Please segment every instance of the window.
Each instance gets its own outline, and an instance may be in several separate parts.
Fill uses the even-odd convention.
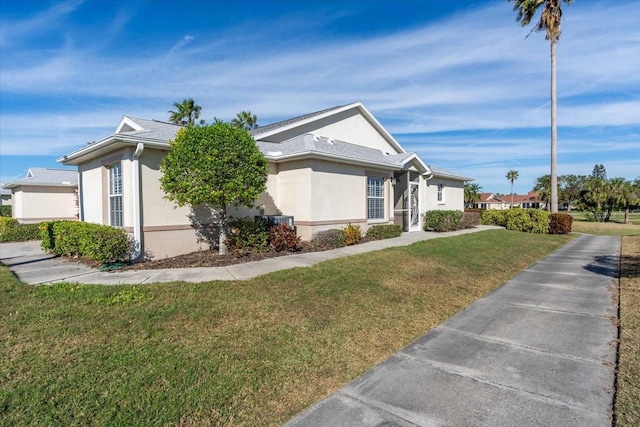
[[[377,177],[368,177],[367,188],[367,218],[370,220],[375,220],[384,219],[385,208],[384,179]]]
[[[110,225],[121,227],[122,225],[123,212],[122,205],[122,179],[121,164],[119,163],[108,166],[109,178],[109,205],[110,213],[109,217]]]
[[[442,184],[438,184],[437,189],[437,200],[439,203],[443,203],[444,201],[444,185]]]

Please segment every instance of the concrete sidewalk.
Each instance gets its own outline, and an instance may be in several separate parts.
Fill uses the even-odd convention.
[[[618,315],[614,295],[617,283],[620,237],[582,235],[518,275],[351,383],[292,419],[286,426],[596,426],[609,426],[613,395],[617,329],[612,319]]]
[[[500,228],[489,226],[478,226],[477,228],[445,233],[421,232],[404,233],[397,238],[374,241],[352,246],[327,251],[296,254],[222,267],[212,267],[102,272],[79,263],[69,262],[42,252],[39,242],[0,243],[0,261],[7,266],[23,282],[29,284],[45,284],[57,282],[80,282],[86,284],[103,284],[107,285],[130,284],[143,284],[176,281],[201,282],[219,280],[245,280],[276,271],[299,267],[307,267],[328,260],[393,247],[409,245],[418,241],[452,236]]]

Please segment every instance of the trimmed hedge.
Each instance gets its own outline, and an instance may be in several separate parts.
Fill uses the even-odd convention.
[[[504,227],[509,230],[521,231],[540,234],[545,234],[549,232],[550,215],[547,211],[536,209],[528,209],[514,208],[507,210],[488,210],[483,213],[482,218],[482,224],[487,225],[495,225]]]
[[[229,250],[236,253],[259,252],[264,252],[269,250],[269,228],[265,219],[257,218],[248,218],[240,218],[230,221],[229,226],[229,235],[225,242]]]
[[[442,232],[458,230],[463,227],[462,219],[463,215],[463,211],[447,210],[435,210],[426,212],[425,216],[424,227],[425,231],[431,231]]]
[[[0,208],[0,217],[11,217],[12,215],[12,206],[10,205],[1,205]]]
[[[573,217],[568,214],[551,214],[550,217],[549,234],[568,234],[571,232],[572,228]]]
[[[402,233],[402,229],[401,225],[395,224],[378,224],[370,227],[366,232],[366,237],[376,239],[383,239],[399,237]]]
[[[314,247],[323,248],[328,248],[326,249],[341,247],[345,246],[345,235],[344,230],[340,229],[331,229],[322,231],[316,233],[312,236],[311,243]]]
[[[464,211],[462,217],[462,228],[468,229],[469,228],[474,228],[480,224],[481,218],[481,213],[473,211]]]
[[[127,262],[129,258],[132,240],[124,229],[90,223],[74,221],[53,221],[40,224],[40,230],[41,246],[44,250],[51,251],[57,255],[74,256],[84,257],[104,263]]]
[[[280,224],[270,228],[270,245],[276,252],[287,251],[294,252],[301,249],[301,238],[297,234],[295,228],[285,224]]]
[[[20,224],[16,219],[7,217],[0,217],[0,242],[20,242],[32,240],[38,240],[39,236],[38,229],[38,224]]]

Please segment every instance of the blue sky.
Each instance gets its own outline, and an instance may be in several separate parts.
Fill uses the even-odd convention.
[[[262,124],[360,100],[408,151],[417,151],[427,163],[474,177],[485,191],[507,193],[511,190],[505,175],[511,168],[520,172],[514,190],[521,193],[531,190],[535,178],[549,172],[549,45],[543,35],[519,26],[507,1],[433,0],[417,1],[163,1],[0,1],[0,183],[23,177],[29,167],[62,167],[54,160],[88,143],[110,135],[123,114],[166,121],[173,102],[192,96],[202,108],[202,119],[232,119],[240,110],[252,110]],[[577,0],[564,9],[561,40],[558,46],[559,148],[559,174],[589,174],[595,163],[604,163],[609,177],[640,177],[640,1]]]

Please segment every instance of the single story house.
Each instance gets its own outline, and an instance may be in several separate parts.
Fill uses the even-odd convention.
[[[307,241],[318,231],[358,224],[365,230],[373,224],[401,224],[405,231],[420,231],[425,211],[436,209],[464,210],[463,186],[470,178],[428,166],[416,153],[406,152],[360,101],[312,113],[253,129],[251,133],[257,145],[268,161],[268,177],[266,188],[253,210],[240,209],[234,216],[249,216],[257,214],[292,216],[299,235]],[[180,126],[159,121],[123,116],[113,134],[58,159],[63,164],[77,166],[79,176],[80,220],[123,227],[131,232],[145,254],[160,258],[192,252],[207,245],[198,240],[193,222],[207,223],[206,214],[197,209],[181,208],[165,199],[159,183],[161,175],[159,166]]]
[[[51,220],[78,220],[78,199],[77,195],[78,185],[78,174],[75,170],[42,168],[30,168],[25,178],[6,184],[3,188],[11,191],[12,209],[12,217],[16,219],[21,223],[36,223]]]
[[[539,192],[534,191],[530,191],[525,195],[521,195],[515,194],[513,197],[513,206],[516,207],[536,209],[546,209],[546,203],[540,200]],[[505,196],[505,198],[511,201],[511,196]]]
[[[508,202],[504,200],[506,196],[501,198],[497,197],[494,193],[481,193],[478,201],[472,204],[472,208],[481,209],[496,209],[500,210],[509,209],[510,206]]]

